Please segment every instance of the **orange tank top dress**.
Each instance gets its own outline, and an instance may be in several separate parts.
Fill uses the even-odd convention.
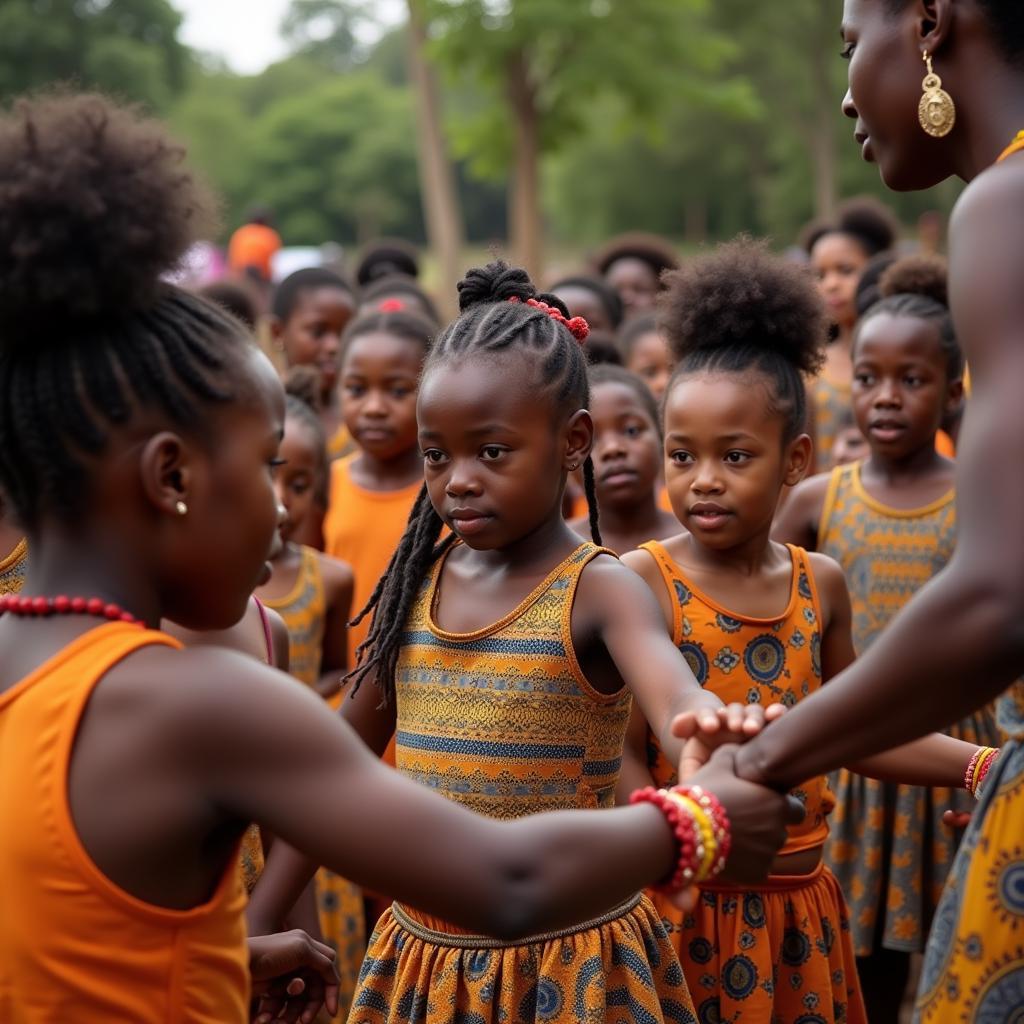
[[[231,858],[213,895],[205,904],[183,911],[160,908],[132,896],[103,875],[84,848],[75,829],[67,797],[69,763],[78,723],[94,689],[112,667],[144,646],[181,646],[165,634],[114,622],[87,632],[0,696],[0,902],[0,1020],[7,1024],[46,1024],[105,1021],[138,1024],[239,1024],[248,1020],[249,977],[244,913],[245,899],[236,858]]]
[[[354,572],[353,615],[362,611],[384,572],[405,530],[413,504],[423,485],[421,480],[397,491],[371,491],[354,483],[351,474],[351,465],[360,453],[356,453],[332,463],[328,509],[323,528],[326,553],[348,563]],[[348,628],[349,666],[356,665],[355,652],[368,633],[372,616],[367,616],[359,625]]]
[[[832,872],[821,863],[811,874],[795,876],[774,875],[751,888],[716,882],[704,887],[693,911],[685,914],[658,893],[653,900],[681,963],[700,1021],[781,1022],[788,1024],[866,1024],[843,894]],[[793,705],[821,688],[821,613],[815,583],[805,550],[789,546],[793,569],[789,600],[785,611],[777,618],[761,619],[736,615],[690,584],[662,544],[651,542],[641,546],[654,558],[671,599],[673,611],[673,638],[700,684],[727,702]],[[791,791],[807,809],[803,824],[791,827],[781,853],[787,854],[822,846],[828,835],[827,818],[835,802],[824,778],[818,777]],[[649,735],[651,771],[660,786],[674,781],[674,771]]]

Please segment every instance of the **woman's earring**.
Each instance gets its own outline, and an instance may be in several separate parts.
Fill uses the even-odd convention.
[[[182,500],[178,500],[175,505],[175,511],[178,516],[185,516],[188,512],[187,504]]]
[[[927,73],[922,83],[923,95],[919,104],[919,121],[922,128],[929,136],[942,139],[952,131],[956,120],[956,109],[953,99],[942,87],[942,79],[933,72],[931,55],[925,50],[923,57],[927,67]]]

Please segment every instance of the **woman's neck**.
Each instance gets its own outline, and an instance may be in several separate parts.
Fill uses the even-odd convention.
[[[969,182],[994,164],[1019,131],[1024,130],[1024,75],[1012,69],[1004,61],[985,61],[973,67],[970,95],[953,97],[959,104],[963,104],[958,127],[964,134],[957,146],[958,158],[954,173]]]

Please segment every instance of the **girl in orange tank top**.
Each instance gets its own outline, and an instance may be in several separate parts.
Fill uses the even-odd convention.
[[[346,562],[354,572],[353,612],[358,618],[349,626],[348,645],[349,666],[354,665],[357,649],[367,636],[369,622],[361,614],[382,577],[402,535],[410,511],[424,479],[416,432],[416,405],[417,381],[436,328],[429,320],[409,309],[362,312],[345,332],[341,362],[341,387],[345,420],[357,450],[332,465],[324,537],[326,554]]]
[[[190,242],[203,202],[162,127],[100,97],[59,94],[20,102],[0,118],[0,198],[0,218],[9,246],[0,267],[0,486],[34,553],[21,597],[0,597],[0,1018],[12,1024],[89,1024],[101,1020],[187,1024],[240,1024],[249,1019],[250,974],[267,1016],[311,1021],[335,986],[331,951],[298,938],[246,940],[237,856],[242,834],[253,820],[342,874],[390,891],[422,912],[507,942],[596,919],[660,877],[681,880],[694,854],[675,838],[680,813],[664,801],[598,814],[569,811],[511,823],[485,819],[380,765],[308,688],[238,652],[211,646],[185,648],[155,628],[164,617],[198,630],[223,630],[241,618],[265,564],[279,520],[273,478],[283,429],[284,395],[277,373],[242,325],[212,304],[161,279]],[[736,779],[726,751],[700,774],[733,818],[731,869],[757,873],[771,853],[786,807],[771,791]],[[549,992],[528,992],[541,1007]]]
[[[701,684],[724,700],[792,707],[810,696],[853,659],[849,599],[841,569],[831,559],[771,541],[770,528],[783,488],[797,484],[810,462],[811,440],[802,430],[807,410],[803,379],[820,361],[821,309],[806,276],[754,243],[738,242],[701,259],[669,278],[664,318],[679,363],[664,404],[666,478],[673,507],[686,532],[625,557],[658,596],[669,632]],[[767,883],[744,887],[717,883],[703,887],[695,906],[686,914],[659,900],[694,998],[698,1019],[795,1024],[809,1019],[852,1024],[865,1021],[844,899],[836,880],[821,860],[834,799],[823,777],[803,781],[792,793],[806,809],[803,823],[792,827]],[[977,746],[933,736],[910,748],[873,758],[869,770],[886,774],[914,770],[924,758],[936,757],[943,765],[933,776],[960,779]],[[674,771],[639,719],[631,725],[631,758],[662,784]]]

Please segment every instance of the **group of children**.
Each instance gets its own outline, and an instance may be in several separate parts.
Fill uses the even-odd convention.
[[[182,247],[198,200],[159,128],[91,96],[24,102],[0,124],[0,170],[23,187],[0,196],[0,228],[18,242],[0,268],[1,594],[22,591],[0,623],[0,770],[30,776],[24,790],[0,796],[0,832],[4,877],[33,873],[0,929],[0,1020],[54,1020],[78,999],[112,1019],[243,1020],[246,1012],[236,849],[247,828],[251,934],[317,929],[336,949],[343,1012],[363,1022],[773,1021],[794,1024],[896,1020],[911,953],[922,949],[971,796],[997,761],[995,715],[983,709],[953,728],[802,782],[787,797],[735,777],[735,749],[844,671],[951,556],[956,534],[952,465],[935,443],[962,410],[964,363],[943,294],[942,265],[896,262],[879,279],[877,299],[857,314],[856,286],[867,264],[895,242],[869,217],[848,213],[809,240],[812,275],[746,239],[676,265],[649,238],[626,238],[596,261],[600,276],[574,275],[542,294],[524,272],[496,261],[459,282],[459,316],[445,327],[402,259],[352,285],[329,270],[298,271],[279,285],[269,322],[276,371],[239,322],[209,302],[158,281]],[[132,954],[117,966],[79,947],[104,929],[131,928]],[[865,458],[831,467],[846,405],[866,448]],[[617,338],[618,365],[588,365],[590,322]],[[366,939],[363,896],[394,897]],[[127,228],[140,204],[153,213],[147,232]],[[60,932],[27,949],[40,926]],[[275,675],[277,663],[310,692]]]

